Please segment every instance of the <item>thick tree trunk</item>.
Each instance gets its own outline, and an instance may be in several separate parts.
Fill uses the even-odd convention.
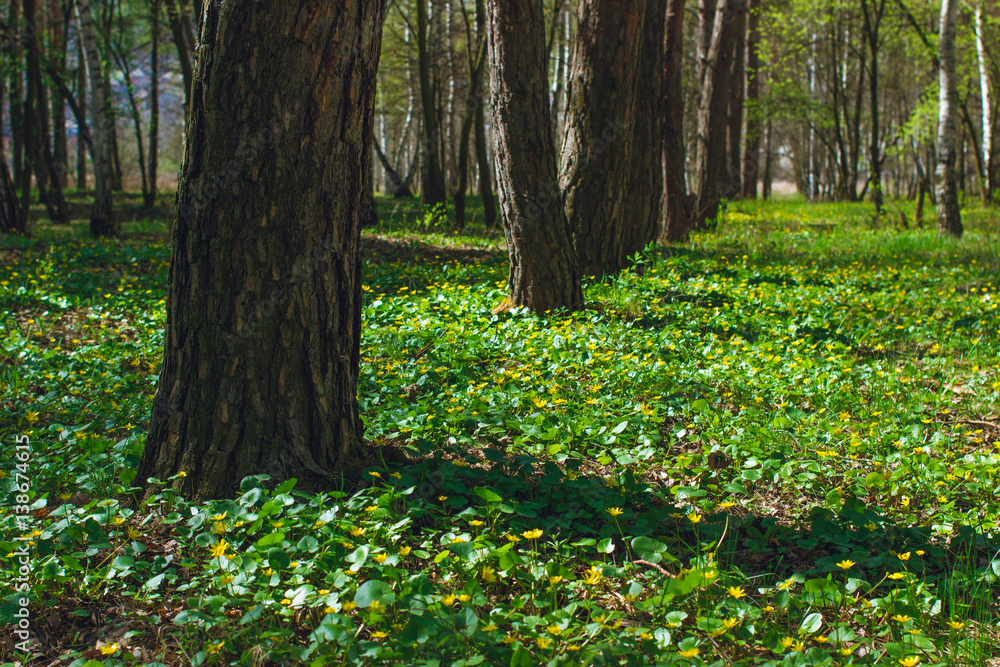
[[[665,243],[685,240],[689,234],[691,218],[687,210],[687,195],[685,179],[686,159],[683,128],[684,108],[682,74],[685,55],[683,40],[683,25],[685,0],[668,0],[662,80],[663,140],[662,146],[663,156],[663,209],[658,241]]]
[[[163,479],[184,471],[176,486],[185,497],[199,499],[230,496],[244,477],[265,472],[276,482],[297,477],[299,489],[315,490],[358,478],[361,466],[376,462],[364,444],[356,395],[360,356],[361,302],[360,222],[366,194],[365,173],[372,136],[376,79],[385,1],[351,2],[344,0],[230,0],[208,5],[200,38],[174,239],[163,365],[137,480],[144,485],[150,475]]]
[[[631,157],[629,161],[630,172],[622,216],[622,251],[627,257],[636,253],[657,237],[664,190],[663,165],[663,133],[662,98],[665,24],[667,0],[645,0],[642,39],[639,48],[638,76],[636,82],[636,110],[632,125]]]
[[[955,173],[956,153],[957,109],[958,103],[955,56],[955,44],[957,9],[958,0],[942,0],[939,45],[939,110],[936,175],[938,196],[937,211],[939,234],[961,237],[963,232],[958,199],[958,186]]]
[[[77,16],[83,43],[91,95],[92,127],[92,157],[95,179],[95,199],[91,214],[90,231],[93,236],[117,236],[118,230],[112,210],[113,162],[111,140],[113,133],[112,119],[108,111],[109,99],[105,89],[101,55],[98,49],[92,14],[93,0],[77,0]]]
[[[746,74],[746,131],[742,170],[742,190],[741,194],[744,199],[755,199],[757,195],[757,185],[759,174],[760,151],[762,135],[762,113],[759,105],[760,95],[760,81],[759,74],[760,64],[759,45],[761,37],[759,26],[761,7],[761,0],[750,0],[748,7],[747,51]]]
[[[423,116],[423,139],[421,143],[422,159],[421,189],[422,203],[427,206],[445,203],[447,197],[443,171],[441,167],[440,156],[441,137],[437,107],[435,103],[435,91],[431,78],[431,58],[428,46],[428,15],[427,0],[418,0],[416,12],[417,22],[419,82]]]
[[[742,0],[720,0],[717,6],[711,41],[705,63],[706,68],[698,112],[698,124],[696,142],[696,156],[693,181],[696,194],[693,227],[704,228],[707,222],[717,218],[722,197],[728,193],[727,120],[729,93],[729,82],[736,23],[735,16],[742,11]]]
[[[597,276],[618,272],[627,265],[628,258],[653,238],[652,234],[636,247],[635,234],[629,227],[634,221],[625,219],[629,197],[636,194],[627,191],[633,168],[630,162],[635,131],[640,44],[643,38],[644,4],[628,0],[581,0],[578,11],[578,27],[574,50],[559,174],[566,214],[573,232],[582,275]]]
[[[151,54],[149,108],[150,117],[149,134],[148,165],[147,169],[149,182],[149,189],[144,192],[144,207],[151,208],[155,205],[157,193],[158,163],[159,102],[159,44],[161,39],[160,18],[160,0],[151,0],[150,9],[151,33]]]
[[[509,296],[501,306],[526,307],[538,313],[560,308],[576,309],[582,305],[583,299],[577,255],[572,243],[572,233],[561,203],[556,177],[555,151],[549,115],[549,94],[545,76],[545,33],[541,3],[536,0],[488,0],[489,63],[492,96],[494,150],[497,160],[501,215],[510,257]]]

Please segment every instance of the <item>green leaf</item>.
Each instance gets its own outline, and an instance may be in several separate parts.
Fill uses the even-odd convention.
[[[498,503],[503,501],[502,497],[493,491],[485,487],[478,486],[474,488],[475,493],[487,503],[494,502]]]
[[[275,495],[284,494],[289,493],[295,486],[297,482],[297,478],[290,478],[277,487],[275,491]]]
[[[288,568],[290,565],[290,559],[286,551],[279,547],[274,547],[268,551],[267,558],[270,567],[276,571]]]
[[[817,611],[806,616],[802,621],[800,625],[800,632],[809,634],[813,634],[819,631],[823,623],[823,615]]]
[[[270,546],[281,543],[285,539],[285,534],[282,532],[275,532],[258,539],[255,545],[258,550],[262,550]]]
[[[383,581],[375,580],[369,580],[360,586],[355,595],[354,601],[361,607],[366,608],[370,606],[373,601],[377,601],[383,604],[387,605],[394,601],[395,597],[389,584]]]
[[[661,552],[666,551],[666,545],[654,538],[646,536],[640,536],[633,539],[630,546],[639,558],[654,563],[658,563],[662,559]]]
[[[606,554],[610,554],[615,550],[615,546],[614,542],[612,538],[606,538],[600,541],[597,546],[597,550],[602,553]]]

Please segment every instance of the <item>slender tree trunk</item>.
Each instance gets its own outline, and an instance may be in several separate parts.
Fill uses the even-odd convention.
[[[422,202],[428,206],[445,203],[447,197],[443,172],[440,161],[440,149],[441,141],[434,87],[431,78],[431,57],[428,45],[428,11],[427,0],[418,0],[416,14],[417,19],[418,61],[420,91],[423,115],[423,125],[421,190]]]
[[[696,199],[694,207],[694,228],[704,228],[707,222],[718,217],[721,199],[726,193],[729,181],[728,176],[729,162],[727,158],[727,115],[729,96],[729,77],[731,72],[732,44],[735,36],[736,14],[740,12],[740,0],[719,0],[715,14],[715,20],[709,49],[705,63],[706,69],[698,112],[698,124],[696,142],[696,157],[693,181],[696,192]]]
[[[571,229],[562,206],[557,181],[554,141],[551,132],[549,94],[546,82],[545,35],[542,5],[536,0],[488,0],[487,7],[494,147],[497,163],[501,213],[510,259],[509,287],[510,295],[499,308],[524,306],[538,313],[560,308],[577,309],[584,303],[577,256],[573,246]]]
[[[861,0],[865,34],[867,39],[870,57],[869,70],[869,90],[871,137],[869,148],[870,180],[872,191],[871,197],[878,213],[882,212],[881,149],[880,145],[879,66],[880,36],[881,22],[885,8],[885,0]]]
[[[732,65],[730,77],[728,130],[729,146],[728,154],[729,162],[729,181],[726,196],[732,198],[739,197],[742,192],[743,130],[746,75],[746,64],[747,0],[737,0],[742,10],[735,12],[733,19],[735,24]]]
[[[485,212],[485,224],[487,228],[495,228],[497,223],[497,210],[492,181],[493,177],[493,170],[492,163],[489,158],[486,134],[486,119],[485,108],[488,100],[485,89],[475,112],[474,139],[479,178],[479,189]],[[485,0],[476,0],[477,22],[477,31],[480,40],[488,40],[486,7]]]
[[[761,182],[762,193],[761,193],[762,199],[766,201],[770,198],[772,186],[772,168],[773,158],[772,135],[772,119],[767,119],[764,144],[764,157],[765,161]]]
[[[684,108],[682,72],[685,55],[683,48],[683,23],[686,0],[668,0],[665,36],[662,82],[663,136],[662,150],[663,178],[663,195],[662,214],[659,235],[660,242],[678,242],[686,239],[690,230],[691,217],[687,209],[687,195],[685,179],[686,160],[683,128]]]
[[[178,61],[181,69],[185,92],[184,108],[186,113],[191,109],[191,94],[193,78],[193,70],[192,53],[194,49],[194,41],[189,41],[188,34],[185,30],[184,23],[186,19],[179,4],[179,0],[166,0],[167,15],[173,41],[177,50]]]
[[[460,230],[465,228],[466,223],[465,214],[465,206],[469,167],[469,144],[476,116],[475,109],[480,106],[481,82],[486,60],[486,46],[485,42],[480,45],[479,52],[469,54],[470,77],[469,82],[469,92],[462,117],[458,151],[458,183],[454,197],[455,219],[455,227]],[[473,45],[468,46],[472,49]]]
[[[595,276],[616,273],[627,265],[628,258],[646,243],[636,246],[634,233],[627,227],[635,221],[624,219],[627,208],[628,186],[632,173],[632,144],[635,132],[640,43],[643,36],[644,4],[628,0],[581,0],[578,12],[578,28],[575,42],[559,174],[565,208],[573,233],[583,276]]]
[[[230,497],[245,476],[264,473],[277,482],[297,477],[299,490],[319,490],[360,478],[361,468],[376,461],[364,444],[357,400],[361,323],[360,217],[367,191],[365,172],[373,128],[375,89],[385,0],[352,3],[345,0],[229,0],[207,5],[201,32],[174,237],[163,364],[137,481],[188,473],[175,486],[190,499]]]
[[[77,120],[77,163],[76,167],[77,175],[77,191],[84,191],[87,186],[87,162],[88,148],[82,137],[86,129],[87,99],[87,70],[82,40],[77,39],[77,106],[79,113]]]
[[[3,139],[3,132],[0,130],[0,233],[7,233],[16,232],[25,233],[25,229],[19,228],[20,218],[19,214],[16,189],[7,164],[5,143]],[[4,79],[0,76],[0,128],[4,127],[3,110],[6,95],[6,87]]]
[[[23,80],[24,54],[21,35],[19,28],[22,0],[10,0],[8,19],[12,36],[11,43],[11,60],[13,65],[11,69],[9,95],[11,132],[12,136],[12,147],[13,179],[19,185],[23,183],[22,174],[24,167],[25,154],[24,147],[25,128],[24,121],[24,85]],[[21,214],[26,215],[26,211]]]
[[[742,168],[742,198],[747,199],[755,199],[757,195],[762,127],[761,121],[762,115],[759,104],[760,96],[760,80],[759,76],[760,64],[759,45],[761,37],[759,26],[761,7],[761,0],[750,0],[748,8],[747,52],[746,73],[746,134]]]
[[[151,0],[150,9],[151,33],[151,57],[149,107],[150,118],[149,133],[148,168],[149,190],[144,192],[144,207],[151,208],[155,206],[157,191],[158,165],[159,100],[159,44],[161,39],[160,20],[160,0]]]
[[[958,189],[955,172],[956,152],[957,109],[958,103],[955,57],[955,41],[958,0],[942,0],[939,43],[939,110],[936,175],[938,196],[937,211],[939,234],[961,237],[963,232],[958,199]]]
[[[108,111],[108,97],[105,90],[101,55],[98,49],[92,14],[92,6],[95,0],[77,0],[77,15],[79,26],[79,33],[82,37],[91,95],[93,158],[93,164],[95,179],[95,199],[91,214],[90,231],[93,236],[117,236],[118,230],[112,210],[113,162],[111,140],[113,132],[113,122]]]
[[[395,198],[413,197],[407,184],[388,160],[378,142],[373,139],[373,147],[385,171],[387,179],[387,194]]]
[[[53,155],[60,177],[60,181],[65,185],[68,181],[69,168],[65,100],[59,88],[54,86],[50,91],[53,144]],[[65,72],[67,55],[66,25],[69,21],[69,17],[61,11],[60,0],[51,0],[49,4],[50,19],[49,26],[49,40],[50,62],[54,63],[60,72]]]

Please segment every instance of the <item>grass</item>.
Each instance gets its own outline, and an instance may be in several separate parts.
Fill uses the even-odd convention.
[[[1,238],[0,435],[6,444],[27,435],[30,449],[4,448],[0,542],[5,622],[17,611],[18,536],[30,536],[31,664],[462,665],[998,665],[1000,569],[1000,422],[998,223],[993,211],[966,211],[967,237],[958,243],[870,218],[870,206],[748,202],[732,204],[718,229],[677,247],[649,249],[625,273],[586,285],[587,309],[571,315],[492,314],[505,294],[506,266],[502,234],[476,225],[456,236],[411,203],[384,200],[379,227],[365,232],[365,292],[360,399],[368,440],[405,447],[411,464],[366,470],[367,488],[312,496],[250,477],[235,499],[192,505],[166,487],[147,505],[137,506],[129,496],[160,362],[169,251],[168,224],[136,214],[120,241],[92,241],[82,228],[41,227],[33,239]],[[25,660],[10,624],[0,638],[0,656]],[[26,504],[31,517],[20,525],[14,506]]]

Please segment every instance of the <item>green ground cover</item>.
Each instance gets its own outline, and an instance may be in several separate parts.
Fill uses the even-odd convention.
[[[411,464],[366,470],[367,488],[310,496],[250,478],[234,499],[194,505],[165,489],[145,506],[129,496],[159,367],[170,249],[165,220],[130,217],[120,241],[90,241],[82,229],[41,228],[32,239],[0,238],[0,435],[6,445],[28,435],[32,458],[21,470],[12,445],[1,463],[0,568],[15,574],[17,536],[32,535],[31,614],[39,664],[59,664],[568,665],[894,665],[997,664],[1000,636],[1000,426],[1000,236],[995,212],[967,211],[964,241],[943,241],[930,229],[898,229],[895,213],[873,222],[868,205],[734,204],[719,227],[684,246],[649,249],[628,272],[586,286],[587,309],[575,314],[492,313],[505,294],[506,264],[502,235],[474,224],[466,235],[450,234],[413,205],[385,200],[380,227],[367,231],[360,401],[368,440],[406,448]],[[31,521],[22,531],[13,512],[19,471],[30,478]],[[5,620],[16,606],[12,577],[0,584]],[[17,655],[9,628],[0,636],[0,655],[12,661]]]

